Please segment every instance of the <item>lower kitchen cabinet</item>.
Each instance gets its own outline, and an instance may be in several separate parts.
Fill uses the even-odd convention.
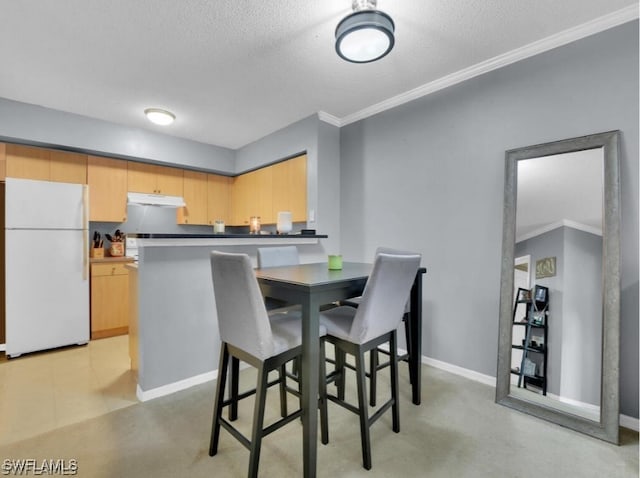
[[[96,339],[127,334],[129,329],[129,270],[125,267],[127,262],[111,261],[107,262],[96,262],[91,264],[91,339]]]

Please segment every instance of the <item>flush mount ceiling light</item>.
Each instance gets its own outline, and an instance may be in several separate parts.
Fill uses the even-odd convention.
[[[166,110],[155,108],[148,108],[144,110],[144,112],[148,119],[155,124],[162,125],[168,125],[172,123],[175,119],[175,115],[172,113]]]
[[[357,63],[366,63],[375,61],[384,57],[392,50],[395,41],[394,36],[395,25],[391,17],[385,13],[376,9],[377,0],[353,0],[352,4],[353,12],[341,20],[336,29],[335,34],[336,42],[335,46],[337,54],[346,61]]]

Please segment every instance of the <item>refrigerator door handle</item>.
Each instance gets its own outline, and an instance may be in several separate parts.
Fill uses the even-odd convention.
[[[88,185],[83,185],[82,212],[82,223],[84,227],[83,234],[83,280],[88,280],[89,272],[89,263],[88,258],[89,254],[88,247],[88,219],[87,215],[88,207]]]

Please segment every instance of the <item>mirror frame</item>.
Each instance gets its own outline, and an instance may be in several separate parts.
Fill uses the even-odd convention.
[[[506,406],[612,443],[619,444],[619,346],[620,324],[620,216],[619,131],[610,131],[569,139],[510,150],[505,153],[505,179],[503,221],[499,332],[496,392],[496,402]],[[510,395],[510,376],[511,356],[515,241],[516,237],[517,169],[518,161],[540,157],[580,151],[603,147],[604,165],[603,233],[603,308],[601,397],[599,422],[594,421],[553,408]]]

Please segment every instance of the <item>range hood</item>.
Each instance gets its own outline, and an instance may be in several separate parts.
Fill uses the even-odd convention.
[[[155,194],[128,192],[128,204],[130,205],[167,207],[172,208],[177,208],[186,206],[186,204],[183,197]]]

